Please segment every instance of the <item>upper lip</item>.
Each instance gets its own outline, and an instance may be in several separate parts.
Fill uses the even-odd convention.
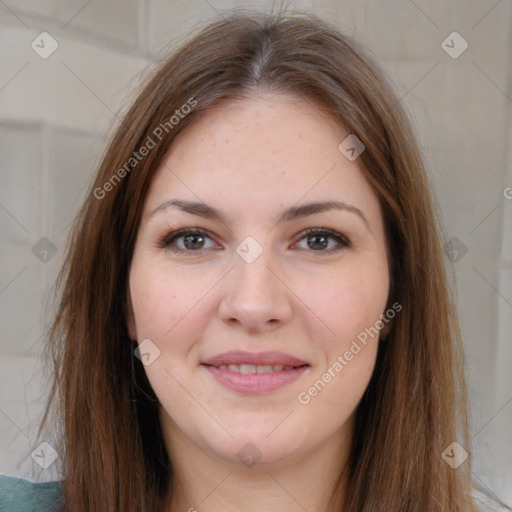
[[[230,351],[218,355],[201,362],[203,364],[218,367],[222,365],[228,365],[233,364],[238,365],[242,364],[261,365],[278,365],[298,367],[309,364],[307,362],[291,355],[285,353],[274,351],[270,351],[254,353],[243,351]]]

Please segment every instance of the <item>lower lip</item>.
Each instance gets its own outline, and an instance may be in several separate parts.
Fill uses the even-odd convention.
[[[308,365],[295,368],[291,370],[284,370],[277,372],[246,374],[231,371],[226,369],[222,370],[216,367],[212,366],[203,365],[214,377],[220,384],[234,391],[245,394],[260,394],[276,390],[298,379],[308,369]]]

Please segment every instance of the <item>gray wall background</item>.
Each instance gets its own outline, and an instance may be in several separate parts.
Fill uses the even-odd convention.
[[[49,318],[44,309],[48,294],[62,261],[67,233],[105,144],[108,131],[117,125],[145,71],[164,49],[180,43],[196,25],[234,6],[269,11],[272,2],[220,0],[105,0],[0,0],[0,472],[43,481],[58,477],[56,463],[45,469],[31,455],[46,384],[41,375],[41,333]],[[512,504],[512,161],[512,2],[508,0],[307,0],[289,3],[292,9],[311,11],[335,22],[343,30],[365,43],[389,72],[409,110],[422,141],[446,227],[447,263],[454,266],[465,346],[472,408],[474,478]],[[49,57],[52,41],[46,31],[59,46]]]

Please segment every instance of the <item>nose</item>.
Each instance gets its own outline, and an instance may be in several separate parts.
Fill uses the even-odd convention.
[[[235,254],[234,268],[223,281],[222,297],[219,309],[219,314],[222,321],[253,334],[271,331],[288,322],[292,317],[291,291],[286,287],[286,280],[279,272],[276,265],[267,254],[267,250],[263,252],[254,262],[249,263]]]

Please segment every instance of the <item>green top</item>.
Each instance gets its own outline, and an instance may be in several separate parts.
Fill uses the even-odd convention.
[[[0,512],[57,512],[62,502],[62,488],[60,482],[46,482],[36,483],[20,478],[0,475]]]

